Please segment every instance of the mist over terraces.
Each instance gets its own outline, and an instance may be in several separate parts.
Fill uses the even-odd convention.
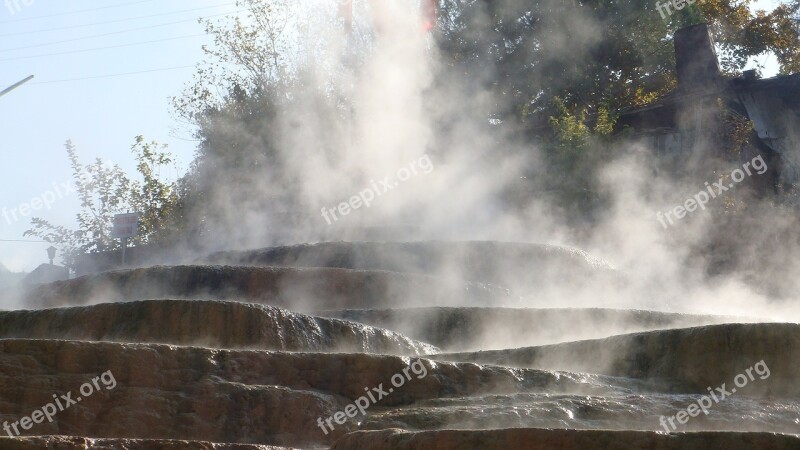
[[[551,270],[593,281],[592,288],[625,286],[624,276],[599,259],[565,248],[489,242],[337,243],[212,254],[192,266],[161,266],[114,271],[39,286],[26,294],[23,310],[0,312],[0,420],[21,430],[20,436],[0,438],[3,448],[251,448],[356,449],[657,448],[796,448],[800,443],[797,433],[798,389],[795,370],[800,359],[800,324],[751,323],[741,317],[684,314],[604,308],[521,308],[564,280],[539,276],[505,287],[512,266],[523,273],[544,274]],[[687,433],[665,434],[658,421],[703,394],[707,386],[730,381],[761,360],[770,373],[759,371],[747,387],[686,426]],[[18,421],[54,401],[54,394],[80,393],[97,374],[113,374],[114,383],[102,384],[90,395],[25,430]],[[576,284],[570,288],[577,297],[588,287]]]
[[[182,92],[170,98],[170,112],[194,153],[184,174],[167,146],[137,134],[123,163],[135,167],[131,173],[98,157],[88,165],[71,139],[65,145],[72,179],[1,211],[9,226],[28,218],[31,226],[14,245],[47,245],[48,260],[20,281],[0,263],[0,449],[437,450],[559,450],[800,449],[800,236],[800,0],[785,0],[768,12],[738,0],[677,1],[437,0],[349,1],[241,0],[181,11],[158,9],[174,2],[129,2],[39,16],[44,19],[147,5],[148,13],[99,23],[2,33],[3,39],[200,11],[209,16],[1,50],[16,51],[190,23],[202,27],[201,59],[191,66],[177,66],[183,54],[135,53],[133,47],[196,37],[188,35],[65,52],[71,56],[124,48],[127,62],[167,59],[173,67],[45,82],[30,77],[0,92],[0,97],[48,84],[136,76],[193,68]],[[144,87],[104,89],[125,117],[86,101],[107,123],[97,134],[138,126],[154,111],[115,99],[149,94]],[[62,191],[68,185],[80,208],[71,223],[57,223]],[[12,15],[36,12],[45,2],[6,1]],[[88,107],[70,104],[70,118],[81,117]]]

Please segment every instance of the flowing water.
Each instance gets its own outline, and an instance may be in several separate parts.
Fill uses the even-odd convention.
[[[98,373],[113,372],[118,386],[102,391],[22,434],[38,438],[15,438],[17,449],[59,444],[66,448],[199,448],[197,441],[240,444],[242,449],[270,445],[286,448],[633,448],[800,448],[800,324],[772,323],[750,318],[614,308],[544,307],[539,301],[562,282],[564,300],[594,289],[625,289],[630,280],[610,266],[577,250],[509,243],[434,243],[395,244],[333,243],[216,254],[193,265],[153,267],[99,274],[36,288],[26,294],[27,310],[0,312],[0,421],[16,421],[51,401],[53,393],[74,392]],[[578,275],[581,282],[564,282]]]

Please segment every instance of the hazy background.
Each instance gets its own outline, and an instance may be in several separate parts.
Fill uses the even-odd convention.
[[[36,76],[35,80],[0,99],[0,161],[4,175],[0,198],[0,208],[13,209],[72,178],[63,144],[71,138],[86,163],[97,157],[112,161],[132,173],[134,166],[130,151],[134,136],[140,134],[168,145],[177,158],[173,176],[182,176],[192,159],[196,145],[189,125],[176,120],[170,109],[169,98],[179,94],[190,78],[195,64],[203,57],[201,45],[211,42],[195,19],[236,13],[233,1],[193,0],[153,0],[102,2],[98,0],[49,2],[38,0],[13,15],[4,5],[0,5],[0,74],[0,84],[5,87],[31,74]],[[36,215],[69,227],[79,206],[74,195],[55,203],[51,210],[40,210],[9,226],[0,210],[0,239],[23,239],[22,234],[29,226],[29,217]],[[29,271],[46,260],[44,250],[49,244],[0,242],[0,262],[13,271]],[[777,68],[772,58],[765,58],[765,77],[774,75]],[[756,7],[767,8],[779,2],[764,0],[757,3]]]
[[[0,4],[0,83],[4,88],[33,73],[35,80],[0,99],[0,165],[3,169],[0,208],[15,208],[52,188],[52,184],[72,180],[64,145],[67,139],[73,140],[84,163],[100,157],[121,165],[129,174],[135,171],[130,149],[134,136],[141,134],[167,144],[178,160],[173,177],[183,175],[192,159],[195,147],[191,129],[175,120],[170,111],[168,98],[177,95],[191,76],[194,66],[202,57],[201,45],[210,41],[197,21],[198,17],[233,13],[236,9],[232,1],[212,0],[168,0],[130,1],[72,0],[55,2],[38,0],[13,15]],[[0,241],[0,262],[13,271],[30,270],[46,260],[45,244],[23,244]],[[56,203],[51,211],[41,210],[36,214],[57,223],[72,225],[79,206],[75,195]],[[23,239],[22,234],[29,226],[29,218],[10,225],[0,216],[0,239]],[[161,42],[73,53],[84,50],[155,41]],[[159,71],[114,77],[104,76],[150,70]],[[71,41],[79,38],[118,32],[111,35]],[[33,47],[54,42],[59,44]],[[75,28],[45,31],[65,27]]]

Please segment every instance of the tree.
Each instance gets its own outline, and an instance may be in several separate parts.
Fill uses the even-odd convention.
[[[67,140],[66,148],[82,210],[76,216],[78,227],[74,229],[53,224],[45,219],[36,217],[32,219],[32,228],[26,231],[23,235],[37,237],[51,243],[59,249],[66,267],[74,268],[76,258],[82,254],[120,249],[120,243],[110,237],[114,214],[138,211],[140,219],[139,233],[132,241],[133,245],[166,242],[173,236],[180,221],[178,216],[179,192],[177,183],[161,181],[161,168],[172,164],[172,156],[165,151],[166,147],[153,142],[146,142],[142,136],[137,136],[131,149],[137,160],[137,170],[142,180],[130,179],[118,165],[108,166],[99,158],[92,164],[84,165],[79,162],[75,146]]]
[[[287,83],[292,72],[289,58],[292,48],[287,29],[294,12],[290,3],[285,0],[265,2],[254,0],[236,0],[236,7],[247,11],[246,21],[238,17],[226,22],[215,22],[207,19],[200,22],[204,24],[206,33],[214,37],[214,45],[202,47],[206,57],[198,67],[191,84],[181,95],[173,98],[173,106],[180,116],[196,124],[203,122],[211,112],[224,110],[226,104],[232,100],[258,96]]]
[[[334,9],[310,13],[298,2],[283,0],[264,2],[256,0],[238,0],[236,5],[247,11],[246,18],[215,22],[205,21],[206,32],[214,37],[214,45],[203,48],[207,58],[198,68],[188,88],[172,102],[178,115],[195,126],[199,144],[196,158],[183,184],[185,188],[182,204],[185,220],[194,224],[186,233],[193,246],[202,246],[210,230],[228,230],[237,225],[242,214],[259,214],[278,218],[286,229],[303,222],[303,186],[293,162],[302,158],[303,152],[320,152],[334,158],[338,149],[329,142],[341,139],[326,139],[346,132],[340,119],[347,114],[346,100],[341,92],[315,77],[313,61],[327,60],[318,56],[324,36],[314,31],[323,27],[314,25],[333,20]],[[292,147],[286,143],[286,134],[303,130],[305,120],[323,124],[329,136],[317,136],[313,148]],[[301,117],[291,111],[296,104],[307,104],[307,115]],[[325,67],[327,77],[343,69],[343,66]]]
[[[642,105],[664,94],[675,87],[674,58],[671,35],[679,28],[702,21],[709,22],[722,51],[722,68],[728,74],[740,73],[750,58],[770,51],[778,55],[782,73],[800,72],[800,42],[797,22],[798,0],[780,6],[770,13],[750,10],[751,0],[705,0],[663,19],[653,0],[634,0],[623,2],[607,0],[586,0],[582,1],[542,0],[523,2],[515,0],[448,0],[444,2],[443,26],[439,42],[453,73],[460,73],[492,91],[497,100],[495,109],[487,114],[509,121],[527,123],[531,121],[545,123],[553,111],[552,100],[558,96],[573,113],[580,108],[589,108],[589,117],[594,117],[602,104],[615,109]]]
[[[488,122],[513,130],[534,130],[532,141],[543,142],[551,165],[575,171],[562,173],[564,179],[590,178],[593,162],[602,159],[595,141],[603,143],[613,125],[616,110],[647,104],[676,88],[672,33],[680,27],[702,20],[710,23],[723,51],[723,68],[728,74],[740,71],[749,58],[769,50],[779,54],[783,71],[791,71],[798,54],[796,17],[798,0],[768,13],[752,12],[749,0],[707,0],[664,20],[652,0],[613,1],[609,0],[440,0],[441,12],[435,42],[444,69],[431,90],[446,92],[454,85],[464,87],[463,92],[479,92],[491,100],[485,110],[464,112],[479,126]],[[315,24],[333,22],[334,1],[329,11],[304,11],[302,2],[241,0],[236,3],[247,11],[247,18],[205,24],[208,32],[214,36],[214,46],[204,48],[208,57],[183,95],[174,99],[176,112],[197,126],[201,146],[187,182],[186,216],[206,228],[217,222],[224,230],[237,223],[237,214],[281,210],[307,211],[318,205],[304,205],[303,183],[291,161],[321,156],[335,162],[344,149],[336,148],[350,113],[348,90],[332,81],[358,66],[359,56],[368,52],[374,35],[357,25],[351,39],[354,49],[348,60],[318,57],[325,36]],[[287,136],[309,132],[302,122],[314,122],[331,135],[303,148],[286,145]],[[570,197],[582,205],[595,197],[586,184],[569,185]],[[451,128],[445,113],[432,127],[441,135]],[[291,113],[294,104],[312,104],[303,118]],[[301,218],[281,216],[286,224],[303,222]],[[570,139],[585,143],[567,151]],[[441,96],[429,95],[431,103]]]
[[[544,150],[544,169],[532,163],[525,182],[544,185],[547,191],[558,197],[556,203],[574,211],[573,217],[590,217],[600,198],[593,189],[594,172],[609,155],[608,135],[617,111],[651,103],[676,88],[677,82],[672,36],[677,29],[700,22],[709,22],[720,48],[722,70],[729,75],[739,74],[752,57],[768,52],[778,55],[782,73],[799,70],[796,63],[800,54],[797,20],[799,0],[782,5],[770,13],[752,11],[749,0],[715,0],[699,1],[664,18],[657,10],[657,2],[653,0],[614,1],[610,0],[538,0],[527,2],[512,0],[447,0],[442,2],[443,10],[439,43],[448,72],[439,78],[448,84],[454,77],[478,92],[489,91],[493,102],[484,114],[511,130],[528,130],[528,137]],[[532,188],[522,186],[519,191],[530,192]]]

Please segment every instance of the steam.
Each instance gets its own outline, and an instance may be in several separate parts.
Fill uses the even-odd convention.
[[[544,167],[541,151],[504,127],[502,118],[489,118],[489,111],[505,111],[509,106],[484,87],[498,75],[491,66],[465,76],[444,66],[433,37],[421,30],[418,3],[411,1],[355,2],[355,31],[347,36],[335,19],[335,2],[298,2],[291,26],[293,69],[303,89],[293,89],[285,111],[254,129],[234,120],[219,120],[215,126],[222,134],[237,135],[256,149],[268,142],[275,147],[274,161],[256,161],[265,174],[242,180],[239,172],[217,174],[218,183],[204,199],[212,230],[204,248],[187,249],[183,262],[217,250],[248,249],[329,240],[362,240],[367,227],[385,227],[390,240],[494,240],[553,244],[582,249],[612,264],[626,275],[627,283],[574,282],[561,276],[531,292],[524,271],[510,276],[521,282],[507,287],[526,298],[525,307],[615,307],[796,321],[800,315],[787,301],[776,301],[769,289],[754,287],[751,273],[741,270],[711,279],[706,275],[716,256],[690,258],[718,226],[709,214],[698,212],[665,232],[654,215],[680,203],[703,187],[692,177],[672,177],[655,170],[654,150],[635,143],[620,143],[610,159],[599,161],[597,182],[613,200],[600,221],[588,230],[572,226],[543,183],[536,183]],[[756,230],[769,230],[770,237],[781,236],[792,223],[787,214],[773,215],[771,206],[748,199],[753,215],[750,226],[731,238],[755,250],[776,247],[771,257],[784,263],[775,274],[782,279],[796,279],[798,269],[791,256],[798,244],[783,246],[758,241]],[[579,14],[573,15],[553,11],[550,55],[585,52],[605,27]],[[329,225],[319,210],[337,206],[425,156],[435,170],[412,178]],[[518,185],[521,179],[534,180],[522,209],[513,211],[499,200],[501,194]],[[700,179],[713,180],[717,177],[701,160],[685,158]],[[489,17],[477,15],[468,26],[477,33],[490,27]],[[455,279],[467,278],[454,266],[440,270]],[[698,149],[698,154],[710,155],[712,148]],[[282,178],[273,176],[279,166]],[[753,269],[764,262],[753,261]],[[782,295],[793,290],[782,287]]]
[[[718,255],[692,258],[719,226],[706,211],[699,211],[665,231],[656,219],[656,213],[678,205],[704,187],[697,180],[715,181],[718,175],[707,158],[720,150],[713,141],[678,162],[677,177],[658,171],[654,148],[621,141],[609,159],[599,160],[597,184],[611,197],[611,206],[589,231],[571,226],[543,183],[535,184],[544,167],[540,151],[510,133],[501,118],[489,120],[488,112],[507,110],[506,99],[498,98],[482,87],[498,75],[491,66],[465,76],[443,66],[433,36],[421,31],[418,4],[412,1],[355,3],[355,29],[352,35],[344,34],[330,2],[310,2],[297,7],[296,71],[305,89],[293,91],[287,111],[253,131],[231,122],[227,133],[252,133],[253,146],[277,138],[276,158],[289,185],[279,185],[269,178],[250,180],[245,192],[234,186],[217,185],[207,207],[218,215],[212,250],[245,249],[328,240],[362,240],[366,228],[392,226],[389,240],[496,240],[554,244],[583,249],[612,264],[627,275],[625,286],[603,283],[573,283],[591,286],[577,289],[561,277],[531,293],[523,281],[508,287],[527,297],[527,307],[616,307],[798,321],[798,308],[772,298],[774,293],[754,285],[751,274],[737,271],[709,279]],[[584,16],[553,12],[549,55],[586,52],[605,27]],[[340,205],[421,157],[428,157],[436,169],[424,176],[414,177],[371,201],[330,223],[319,211]],[[729,238],[757,248],[755,229],[769,229],[779,236],[792,221],[769,214],[770,206],[748,198],[754,225]],[[534,184],[521,210],[512,211],[499,200],[500,194],[532,177]],[[780,269],[780,278],[796,278],[797,269],[789,257],[796,245],[777,250],[775,258],[788,263]],[[265,212],[249,199],[291,199],[275,210]],[[477,34],[491,26],[488,16],[476,16],[469,25]],[[286,209],[301,218],[287,225]],[[465,278],[455,267],[448,275],[457,279]],[[236,180],[236,172],[219,177]],[[515,278],[525,280],[527,275],[520,272]]]

